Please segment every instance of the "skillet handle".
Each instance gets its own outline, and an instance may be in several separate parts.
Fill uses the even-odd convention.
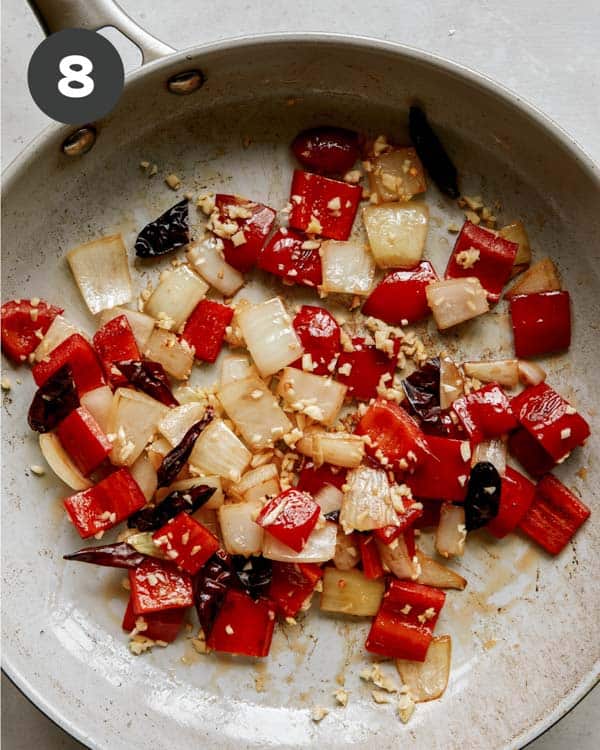
[[[159,59],[175,52],[172,48],[144,30],[113,0],[28,0],[29,4],[36,15],[45,33],[49,34],[68,28],[81,28],[95,31],[103,27],[110,26],[116,28],[128,38],[141,50],[143,63]]]

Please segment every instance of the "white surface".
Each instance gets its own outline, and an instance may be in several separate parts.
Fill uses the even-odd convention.
[[[123,6],[147,28],[175,47],[184,47],[197,42],[247,33],[282,30],[329,30],[377,36],[422,47],[487,73],[533,102],[574,135],[593,158],[600,162],[600,135],[596,129],[600,113],[600,61],[597,55],[597,43],[600,33],[600,7],[593,1],[575,3],[566,19],[563,4],[557,0],[530,0],[526,5],[520,0],[503,0],[501,9],[488,0],[471,3],[452,0],[425,0],[409,6],[397,2],[345,3],[335,0],[317,4],[302,0],[279,2],[277,12],[274,3],[261,0],[245,3],[228,0],[204,5],[188,0],[178,0],[150,10],[142,0],[123,0]],[[31,100],[26,88],[26,68],[31,53],[43,36],[23,0],[3,0],[3,158],[5,165],[47,122]],[[49,723],[9,686],[4,691],[2,739],[7,750],[19,750],[36,745],[52,750],[80,747]],[[558,750],[569,746],[582,750],[591,750],[599,729],[600,690],[595,692],[561,724],[532,746],[537,750]]]

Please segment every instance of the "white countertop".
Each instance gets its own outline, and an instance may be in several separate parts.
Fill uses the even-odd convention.
[[[595,0],[573,0],[568,6],[561,0],[421,0],[411,3],[394,0],[371,0],[367,3],[354,0],[220,0],[214,4],[197,0],[171,0],[167,3],[149,3],[144,0],[121,0],[121,6],[150,31],[177,49],[225,37],[282,30],[311,31],[331,31],[377,37],[409,44],[433,52],[485,73],[531,101],[568,131],[596,161],[600,163],[600,54],[600,4]],[[27,90],[26,73],[30,57],[43,34],[24,0],[2,0],[2,159],[5,167],[49,120],[35,106]],[[30,750],[33,746],[48,750],[74,750],[82,747],[45,718],[3,676],[2,681],[2,743],[5,750]],[[600,690],[596,690],[563,720],[529,747],[533,750],[593,750],[600,735]],[[118,45],[130,67],[135,64],[136,53]]]

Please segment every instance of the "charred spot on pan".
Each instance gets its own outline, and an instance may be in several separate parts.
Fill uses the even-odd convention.
[[[170,92],[176,95],[183,96],[188,95],[196,91],[204,85],[206,79],[203,73],[198,70],[191,70],[175,74],[168,79],[167,83],[167,87]]]
[[[146,225],[139,234],[135,243],[135,252],[138,257],[149,258],[163,255],[184,246],[189,243],[188,208],[188,200],[185,199],[177,203],[162,214],[155,220]]]
[[[64,154],[69,157],[75,157],[83,155],[90,151],[95,143],[97,136],[97,132],[95,127],[90,124],[80,128],[65,138],[62,144],[61,149]]]

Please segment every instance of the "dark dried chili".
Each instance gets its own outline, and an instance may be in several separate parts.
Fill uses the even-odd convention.
[[[172,394],[169,379],[163,367],[160,363],[147,360],[124,360],[113,363],[128,381],[131,385],[167,406],[178,406],[179,403]]]
[[[459,192],[457,181],[457,170],[438,137],[432,129],[423,110],[416,106],[411,106],[409,112],[409,130],[411,139],[419,157],[435,183],[442,193],[452,198],[459,198]]]
[[[157,473],[158,483],[158,487],[162,487],[171,484],[188,459],[191,452],[198,437],[214,417],[214,409],[211,407],[207,407],[201,420],[194,424],[186,433],[178,445],[169,452],[163,459]]]
[[[125,542],[119,543],[81,549],[71,554],[63,556],[63,559],[89,563],[104,566],[119,568],[134,568],[140,565],[146,557],[137,551],[134,547]]]
[[[193,513],[205,504],[212,496],[216,490],[206,485],[201,485],[185,490],[178,490],[171,493],[158,505],[144,508],[131,515],[127,521],[128,528],[135,528],[141,531],[152,531],[160,528],[181,512]]]
[[[253,599],[257,599],[268,594],[269,589],[272,577],[272,561],[261,556],[247,558],[240,555],[235,555],[232,559],[237,575],[243,587]]]
[[[484,526],[497,515],[500,507],[501,483],[501,478],[497,470],[491,462],[479,462],[472,467],[468,481],[467,494],[464,502],[465,518],[465,525],[468,532]]]
[[[230,555],[223,550],[218,550],[206,563],[194,578],[193,583],[194,600],[201,627],[208,638],[216,617],[221,607],[226,593],[229,588],[239,586],[239,580],[232,561]]]
[[[139,234],[135,243],[136,256],[144,258],[158,257],[188,244],[190,240],[188,221],[188,200],[184,199],[173,206],[155,220],[144,227]]]
[[[54,428],[75,409],[79,407],[80,403],[71,368],[69,364],[65,364],[41,385],[35,394],[28,413],[28,424],[32,430],[42,433],[48,432]]]
[[[415,371],[408,377],[402,381],[403,386],[406,396],[411,408],[424,424],[431,427],[439,424],[442,413],[440,406],[440,360],[436,357],[427,360],[421,368]]]

